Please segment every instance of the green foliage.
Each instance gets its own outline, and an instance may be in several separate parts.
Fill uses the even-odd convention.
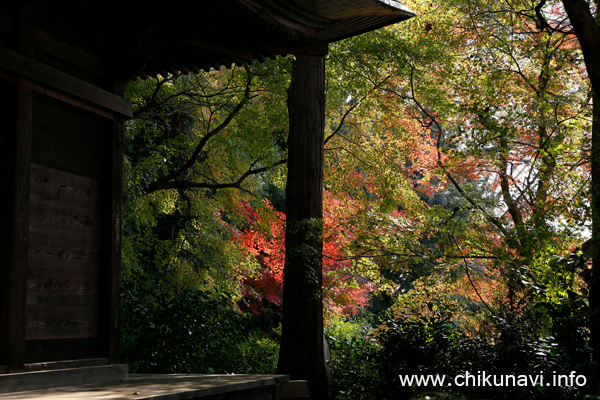
[[[332,376],[332,386],[331,391],[335,400],[367,400],[380,397],[381,389],[381,379],[379,373],[379,366],[377,358],[381,348],[373,335],[373,330],[366,321],[359,319],[354,322],[346,322],[335,318],[326,329],[326,336],[331,355],[329,363]]]
[[[569,375],[573,370],[578,375],[586,375],[588,383],[593,383],[593,373],[584,320],[587,311],[583,296],[573,294],[555,303],[540,303],[532,310],[521,312],[507,310],[489,318],[485,330],[479,335],[468,334],[457,326],[454,306],[439,297],[431,298],[423,311],[382,313],[375,328],[366,319],[349,322],[334,320],[326,331],[331,353],[332,388],[336,400],[428,398],[477,399],[579,399],[590,387],[539,385],[493,387],[487,386],[401,386],[398,375],[445,375],[446,383],[467,371],[474,375],[484,372],[489,375],[514,375],[543,376],[543,382],[552,382],[553,375]]]
[[[580,273],[590,271],[577,248],[588,238],[591,218],[589,206],[590,96],[580,54],[572,36],[538,29],[530,2],[442,1],[438,2],[406,1],[418,15],[407,22],[331,45],[327,61],[327,99],[325,193],[330,205],[323,220],[338,247],[333,261],[349,262],[339,278],[354,277],[383,299],[377,306],[383,317],[376,329],[363,320],[344,322],[334,319],[327,329],[334,394],[337,400],[414,398],[424,396],[482,398],[576,398],[586,390],[568,387],[482,388],[420,388],[399,386],[398,374],[455,374],[470,372],[542,374],[576,371],[591,377],[586,281]],[[138,372],[273,372],[278,345],[253,326],[233,305],[242,295],[243,275],[255,275],[257,261],[243,252],[233,238],[246,224],[240,204],[250,204],[259,214],[269,212],[260,206],[267,197],[279,212],[285,210],[285,168],[273,168],[286,157],[288,128],[285,101],[290,69],[289,60],[279,59],[227,70],[133,82],[128,88],[137,118],[129,123],[125,136],[124,293],[124,354]]]
[[[270,339],[250,330],[248,319],[234,308],[231,298],[221,293],[186,289],[176,292],[164,288],[158,285],[138,281],[135,285],[129,285],[124,288],[122,299],[122,331],[121,352],[123,361],[129,363],[131,371],[137,373],[258,373],[267,374],[275,372],[279,344]]]
[[[235,238],[245,221],[240,203],[248,201],[260,208],[264,191],[277,195],[277,175],[270,170],[286,155],[287,116],[284,99],[288,73],[288,60],[280,58],[255,65],[179,76],[168,76],[131,82],[127,87],[127,95],[133,103],[135,119],[128,122],[125,134],[125,149],[123,270],[125,282],[133,281],[147,273],[177,289],[184,287],[193,289],[226,291],[238,299],[241,294],[241,281],[244,274],[252,274],[256,265],[248,258]]]

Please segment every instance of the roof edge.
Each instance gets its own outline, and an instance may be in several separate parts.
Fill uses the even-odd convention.
[[[416,14],[409,8],[404,5],[398,1],[394,0],[375,0],[376,2],[385,4],[387,6],[395,10],[399,11],[407,17],[406,19],[414,17]]]

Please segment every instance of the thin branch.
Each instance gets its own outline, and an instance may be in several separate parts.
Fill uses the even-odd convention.
[[[329,135],[325,138],[324,143],[325,145],[335,136],[340,132],[344,125],[346,120],[351,112],[359,106],[361,102],[365,100],[371,93],[377,89],[381,89],[384,83],[389,80],[392,76],[386,76],[382,81],[378,83],[372,82],[373,86],[368,93],[364,95],[359,99],[350,107],[345,111],[336,129]]]
[[[465,267],[465,272],[470,284],[479,298],[484,305],[493,316],[497,316],[495,313],[485,301],[480,294],[471,277],[468,263],[466,257],[461,257]],[[461,249],[459,245],[454,236],[454,232],[458,224],[456,224],[452,232],[448,235],[452,242],[456,246],[459,255],[461,253]]]
[[[191,188],[217,189],[234,188],[241,189],[241,185],[248,177],[268,171],[280,165],[287,163],[287,158],[279,161],[270,166],[258,168],[252,168],[259,160],[255,160],[245,173],[240,176],[235,182],[218,183],[212,179],[209,179],[213,182],[200,182],[168,180],[163,183],[150,185],[146,192],[146,193],[150,193],[161,190],[174,189],[193,189]]]
[[[363,100],[368,96],[366,95],[365,95],[354,104],[346,110],[346,111],[343,115],[337,127],[331,134],[326,137],[324,141],[324,145],[326,145],[329,141],[330,140],[340,132],[345,123],[345,121],[349,115],[360,103]]]
[[[442,145],[443,131],[442,127],[435,117],[416,99],[414,81],[414,68],[411,68],[410,78],[411,92],[411,99],[422,113],[429,119],[430,123],[436,128],[438,135],[436,147],[438,159],[437,164],[456,189],[470,204],[481,212],[489,222],[493,224],[505,237],[510,237],[507,231],[497,218],[495,218],[468,194],[466,192],[443,163],[441,149]]]
[[[246,64],[245,67],[247,75],[247,80],[243,98],[240,101],[229,114],[222,123],[215,128],[204,135],[197,145],[194,151],[187,161],[180,167],[178,169],[162,178],[151,183],[146,190],[147,194],[169,185],[168,184],[193,166],[197,161],[197,159],[204,147],[210,139],[218,134],[230,124],[234,118],[243,108],[251,98],[250,94],[252,79],[252,74]]]
[[[573,34],[575,33],[572,29],[566,30],[560,27],[567,19],[563,19],[560,24],[556,27],[551,26],[548,22],[546,18],[542,13],[542,9],[546,4],[547,0],[540,0],[540,2],[536,5],[535,10],[535,14],[537,18],[536,21],[536,26],[538,30],[542,31],[545,29],[552,32],[557,32],[563,34]]]

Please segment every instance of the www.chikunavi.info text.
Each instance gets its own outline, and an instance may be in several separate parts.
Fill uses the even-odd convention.
[[[548,375],[538,374],[524,374],[520,375],[504,374],[490,374],[485,371],[478,371],[474,373],[466,371],[464,373],[451,377],[444,375],[421,375],[417,374],[409,375],[399,375],[400,382],[402,386],[439,386],[478,387],[541,386],[556,387],[572,387],[577,386],[582,387],[587,384],[587,380],[586,376],[577,374],[573,371],[569,374],[552,374]]]

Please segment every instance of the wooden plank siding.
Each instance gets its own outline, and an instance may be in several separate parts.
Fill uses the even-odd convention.
[[[26,322],[25,336],[26,344],[25,363],[108,356],[108,349],[101,344],[108,327],[106,320],[101,326],[100,308],[109,303],[102,272],[110,258],[109,243],[101,237],[106,228],[103,218],[111,209],[110,204],[102,204],[110,192],[111,152],[110,140],[113,122],[93,113],[36,93],[34,97],[32,161],[30,179],[29,242],[29,259],[27,275]]]
[[[95,36],[97,30],[88,28],[95,15],[57,25],[53,14],[43,16],[33,3],[0,4],[0,164],[0,183],[9,195],[0,197],[0,215],[6,223],[0,225],[0,234],[10,240],[0,243],[0,373],[13,373],[59,363],[61,367],[118,363],[122,193],[123,119],[132,116],[131,104],[123,98],[123,85],[115,80],[113,61],[103,48],[92,45],[89,37],[70,35],[71,23]],[[62,2],[59,8],[51,7],[50,11],[61,17],[71,6]]]
[[[34,100],[34,115],[33,126],[34,132],[32,154],[32,162],[49,167],[98,180],[107,172],[110,143],[112,134],[111,123],[102,117],[36,93]]]
[[[27,300],[26,340],[98,337],[98,312],[100,289],[99,279],[101,262],[100,247],[100,212],[99,185],[97,181],[32,163],[30,213],[30,237]]]

